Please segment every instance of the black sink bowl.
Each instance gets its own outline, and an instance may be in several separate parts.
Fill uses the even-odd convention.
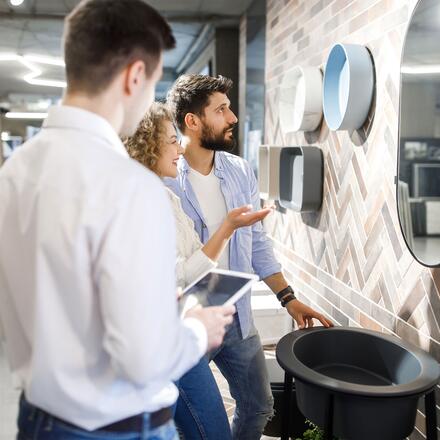
[[[295,331],[283,337],[277,345],[276,353],[279,364],[295,378],[298,407],[305,416],[317,425],[324,427],[328,421],[327,416],[331,408],[333,434],[340,438],[360,440],[400,440],[411,434],[414,428],[418,399],[436,386],[440,375],[439,365],[429,354],[395,337],[364,329],[341,327],[326,329],[322,326],[308,329]]]

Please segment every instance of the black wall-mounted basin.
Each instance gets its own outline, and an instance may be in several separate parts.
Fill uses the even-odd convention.
[[[333,434],[344,439],[367,440],[401,440],[410,434],[414,429],[417,404],[420,397],[433,389],[439,380],[440,370],[438,363],[427,353],[395,337],[364,329],[341,327],[326,329],[321,326],[290,333],[281,339],[276,350],[277,359],[283,369],[295,378],[298,406],[305,416],[321,427],[328,425],[328,415],[330,410],[332,415],[330,422]]]
[[[303,212],[318,211],[321,207],[323,195],[323,153],[318,147],[312,146],[305,147],[282,147],[279,162],[279,191],[280,205],[284,208],[299,212]]]

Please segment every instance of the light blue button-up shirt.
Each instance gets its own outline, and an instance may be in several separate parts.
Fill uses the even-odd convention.
[[[281,266],[275,258],[272,245],[265,232],[261,221],[252,226],[240,228],[234,233],[230,241],[229,254],[230,269],[250,273],[255,272],[262,279],[281,271]],[[254,173],[249,164],[243,158],[224,152],[215,152],[214,173],[220,180],[220,185],[228,211],[250,203],[255,211],[260,209],[260,202],[258,186]],[[179,173],[176,179],[165,178],[165,183],[181,200],[182,206],[187,215],[194,221],[195,228],[202,242],[206,243],[209,238],[209,232],[204,219],[203,214],[188,177],[190,168],[183,156],[179,163]],[[236,303],[243,338],[248,335],[252,321],[250,292]]]

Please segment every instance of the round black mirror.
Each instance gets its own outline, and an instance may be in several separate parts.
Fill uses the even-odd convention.
[[[409,24],[404,44],[401,66],[401,81],[398,161],[396,188],[398,212],[401,229],[407,245],[412,254],[421,264],[431,267],[440,266],[440,43],[440,2],[436,0],[419,0]]]

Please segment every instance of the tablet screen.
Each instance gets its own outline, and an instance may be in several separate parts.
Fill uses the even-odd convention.
[[[204,276],[197,282],[186,290],[181,298],[185,303],[185,308],[189,308],[199,304],[204,307],[211,306],[218,306],[227,303],[232,304],[242,296],[249,290],[255,277],[231,275],[227,273],[223,273],[213,270]]]

